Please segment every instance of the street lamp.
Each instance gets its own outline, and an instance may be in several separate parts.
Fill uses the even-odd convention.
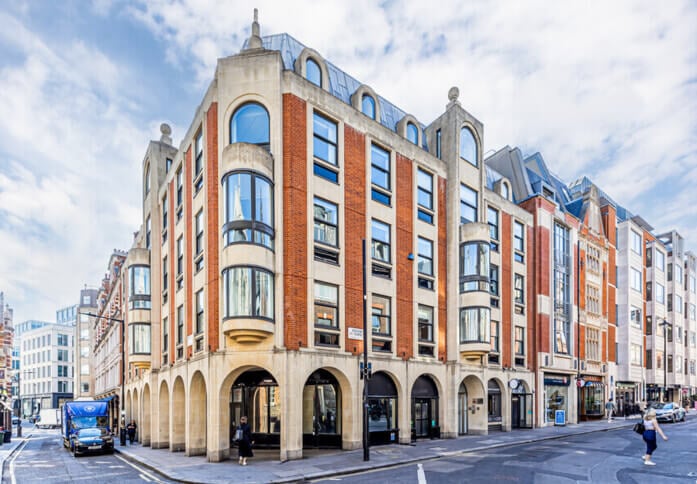
[[[663,396],[662,400],[665,401],[667,396],[667,329],[666,327],[671,324],[664,318],[662,323],[659,325],[663,327],[664,350],[663,355],[664,362],[663,360],[663,367],[664,371],[663,378]]]

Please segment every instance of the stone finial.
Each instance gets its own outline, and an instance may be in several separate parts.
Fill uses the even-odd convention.
[[[459,95],[459,90],[458,88],[454,86],[449,89],[448,94],[448,98],[451,103],[456,102],[458,101]]]
[[[248,40],[246,50],[263,49],[263,43],[260,34],[260,26],[258,22],[258,10],[256,7],[254,10],[254,21],[253,19],[251,34]]]
[[[172,138],[170,137],[171,133],[171,127],[166,123],[162,123],[160,126],[161,137],[160,140],[163,144],[164,143],[171,145],[172,143]]]

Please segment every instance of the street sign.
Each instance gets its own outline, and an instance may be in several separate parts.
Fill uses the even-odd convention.
[[[555,423],[554,421],[555,426],[564,426],[566,425],[565,416],[565,410],[556,410],[555,413]]]
[[[363,330],[359,328],[348,327],[348,338],[352,340],[363,340]]]

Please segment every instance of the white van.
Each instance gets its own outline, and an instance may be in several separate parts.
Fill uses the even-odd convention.
[[[37,428],[59,428],[61,425],[61,418],[59,409],[49,408],[51,409],[41,409],[39,415],[39,419],[36,423]]]

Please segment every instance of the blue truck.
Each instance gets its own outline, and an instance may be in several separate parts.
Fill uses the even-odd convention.
[[[67,402],[63,405],[62,414],[62,433],[64,446],[75,453],[75,444],[77,441],[81,430],[86,429],[98,429],[110,434],[109,424],[108,407],[107,402],[94,400],[90,401],[75,401]]]

